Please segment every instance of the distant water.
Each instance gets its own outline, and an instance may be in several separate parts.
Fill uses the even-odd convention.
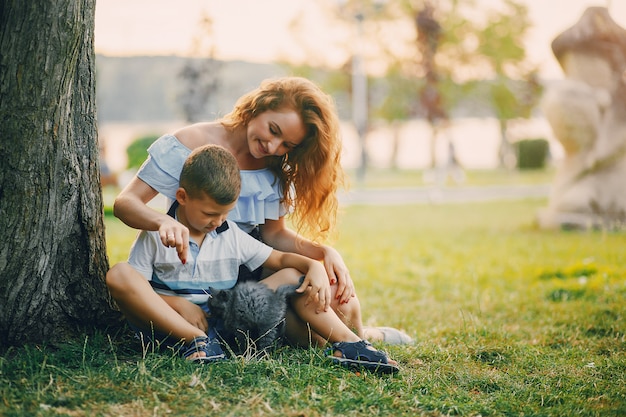
[[[449,141],[452,142],[459,161],[465,169],[489,169],[496,168],[498,164],[498,151],[500,139],[498,123],[495,119],[464,118],[453,120],[449,128],[440,132],[437,137],[435,148],[437,164],[444,164],[449,155]],[[163,123],[107,123],[100,126],[99,137],[105,146],[105,160],[113,172],[124,172],[127,162],[125,149],[131,142],[140,137],[152,134],[159,136],[165,133],[170,133],[185,125],[183,121]],[[397,166],[404,169],[423,169],[428,167],[430,163],[432,133],[428,124],[420,120],[406,122],[398,127]],[[373,127],[366,140],[370,166],[383,168],[391,166],[394,140],[393,129],[386,127]],[[549,125],[542,117],[529,120],[521,120],[515,123],[509,132],[513,141],[526,138],[546,138],[550,143],[551,157],[558,160],[562,155],[562,149],[559,142],[555,140]],[[361,159],[360,142],[353,127],[348,121],[341,124],[344,146],[342,161],[345,168],[350,169],[357,167]]]
[[[455,152],[460,163],[465,169],[490,169],[498,167],[498,152],[500,141],[499,125],[496,119],[463,118],[454,120],[449,128],[438,133],[435,144],[435,155],[438,166],[445,164],[449,154],[449,140],[453,143]],[[432,130],[426,121],[411,121],[400,125],[396,155],[396,163],[399,168],[408,169],[423,169],[429,167],[431,158],[431,146]],[[546,138],[550,144],[551,157],[557,159],[563,155],[560,143],[554,139],[550,126],[545,119],[536,119],[516,122],[509,132],[513,141],[526,138]],[[390,167],[392,160],[393,131],[387,127],[372,130],[366,140],[370,165],[377,167]],[[355,131],[349,123],[344,128],[344,150],[343,160],[344,166],[352,168],[358,166],[361,157],[359,143]]]

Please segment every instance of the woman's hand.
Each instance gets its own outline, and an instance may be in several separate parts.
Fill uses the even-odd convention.
[[[336,298],[338,299],[340,304],[348,303],[351,298],[356,296],[355,287],[347,267],[338,251],[331,247],[323,245],[322,248],[324,255],[323,259],[330,284],[333,285],[337,284]]]

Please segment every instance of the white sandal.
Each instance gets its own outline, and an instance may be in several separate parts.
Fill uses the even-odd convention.
[[[367,331],[367,329],[373,329],[379,331],[383,335],[383,339],[380,342],[391,345],[406,345],[413,344],[414,340],[406,333],[394,328],[390,327],[365,327],[363,331]]]

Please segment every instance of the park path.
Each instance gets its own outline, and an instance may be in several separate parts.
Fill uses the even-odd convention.
[[[339,194],[340,205],[392,205],[426,203],[458,203],[535,198],[543,198],[548,197],[551,187],[548,183],[539,185],[513,185],[491,186],[456,186],[446,187],[428,186],[401,188],[360,189],[356,187],[348,191]]]

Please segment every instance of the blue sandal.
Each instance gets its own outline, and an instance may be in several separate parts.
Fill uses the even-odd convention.
[[[397,373],[400,369],[397,365],[389,363],[387,355],[382,351],[370,349],[371,343],[365,340],[357,342],[339,342],[332,344],[332,346],[326,350],[326,354],[335,363],[348,368],[363,368],[376,373],[385,374]],[[341,352],[342,356],[338,357],[332,354],[337,351]]]
[[[201,363],[208,363],[220,361],[225,359],[225,355],[219,342],[215,338],[211,338],[204,336],[198,336],[193,339],[182,353],[183,357],[191,361]],[[204,352],[205,356],[188,359],[191,355],[198,352]]]

